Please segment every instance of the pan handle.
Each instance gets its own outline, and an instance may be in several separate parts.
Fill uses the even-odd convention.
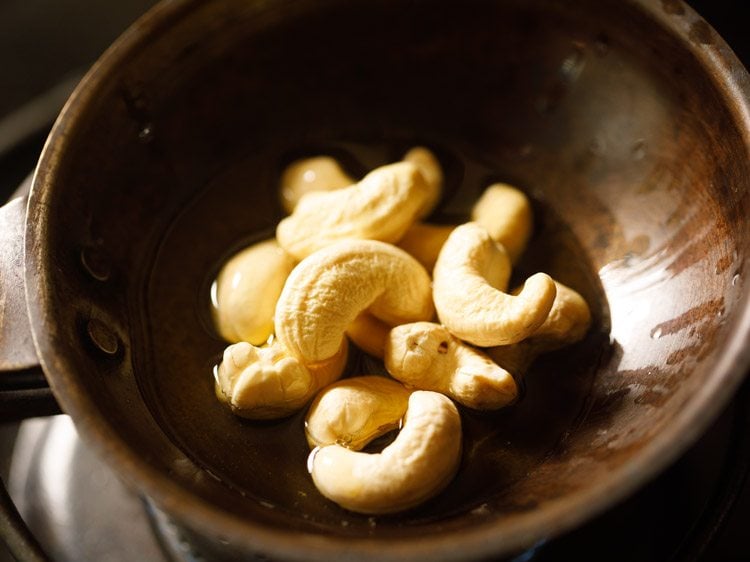
[[[27,197],[19,195],[0,208],[0,422],[15,421],[30,417],[60,413],[60,409],[50,390],[36,354],[26,304],[23,264],[23,249]]]

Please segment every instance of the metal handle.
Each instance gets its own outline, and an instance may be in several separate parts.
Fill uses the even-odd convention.
[[[29,417],[59,413],[59,408],[49,388],[39,363],[33,343],[30,322],[27,314],[23,270],[23,238],[26,204],[26,197],[22,195],[13,199],[0,209],[0,422],[13,421]],[[23,562],[41,562],[49,559],[22,519],[5,488],[4,483],[0,480],[0,536],[16,559]]]
[[[13,421],[29,417],[59,413],[59,408],[48,386],[38,360],[34,346],[29,318],[27,312],[23,268],[23,241],[26,206],[26,196],[21,196],[13,199],[0,209],[0,421]]]

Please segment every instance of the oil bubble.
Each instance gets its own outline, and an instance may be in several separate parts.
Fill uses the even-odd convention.
[[[153,140],[154,132],[154,128],[152,123],[147,123],[142,125],[138,133],[138,137],[140,141],[144,143],[148,143]]]

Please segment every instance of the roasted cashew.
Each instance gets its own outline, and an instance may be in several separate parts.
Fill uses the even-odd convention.
[[[482,410],[498,409],[512,403],[518,395],[517,385],[510,373],[492,361],[487,355],[463,342],[451,334],[441,325],[429,322],[419,322],[398,326],[391,330],[386,345],[384,361],[389,373],[408,387],[439,392],[470,408]]]
[[[403,425],[396,439],[380,453],[372,454],[353,451],[339,445],[330,445],[314,449],[307,462],[315,484],[322,494],[346,509],[364,514],[381,514],[402,511],[418,505],[440,492],[452,479],[460,463],[462,435],[460,416],[453,402],[442,394],[428,391],[414,391],[410,397]]]
[[[471,220],[483,226],[488,232],[492,239],[503,244],[513,263],[517,262],[526,247],[533,230],[533,216],[530,202],[523,192],[507,184],[497,183],[488,187],[474,205],[471,214]]]
[[[441,322],[453,334],[466,342],[483,347],[512,344],[525,339],[539,328],[547,317],[554,301],[556,290],[553,280],[545,273],[537,273],[528,278],[522,290],[516,297],[504,292],[510,276],[511,266],[510,260],[503,246],[493,241],[486,230],[475,223],[467,223],[456,228],[451,234],[441,250],[433,272],[433,295],[436,309]]]
[[[444,179],[442,169],[439,162],[433,153],[429,149],[417,146],[411,149],[403,156],[403,162],[410,162],[416,165],[430,188],[429,194],[418,214],[416,218],[425,218],[432,212],[439,202],[442,195]]]
[[[234,413],[242,417],[254,419],[274,419],[286,416],[301,408],[314,397],[317,392],[340,377],[346,364],[348,347],[345,342],[334,356],[327,361],[311,365],[305,365],[296,358],[289,355],[283,347],[276,342],[267,347],[256,347],[244,341],[230,346],[224,352],[223,359],[216,372],[217,396],[231,407]]]
[[[384,355],[385,343],[391,328],[392,327],[366,311],[358,315],[350,325],[346,328],[346,334],[349,338],[358,348],[372,356],[377,358],[382,359]]]
[[[592,318],[588,305],[581,295],[574,290],[555,280],[557,290],[552,308],[546,320],[528,339],[513,345],[493,347],[486,350],[495,362],[518,375],[522,375],[539,355],[580,341],[589,330]]]
[[[301,260],[316,251],[342,239],[370,239],[388,242],[396,242],[412,224],[420,210],[431,195],[431,189],[414,163],[400,162],[375,169],[364,177],[359,183],[336,191],[320,192],[309,192],[301,198],[293,213],[280,222],[276,231],[277,240],[284,249],[296,258]]]
[[[252,245],[233,256],[222,268],[216,280],[212,297],[214,322],[221,336],[231,343],[245,341],[257,345],[264,343],[273,331],[273,317],[276,302],[282,290],[285,281],[296,262],[272,239]]]
[[[360,312],[367,309],[376,317],[391,325],[430,319],[434,312],[431,295],[431,283],[429,275],[417,261],[401,249],[386,243],[369,240],[344,240],[320,250],[299,263],[289,276],[276,306],[275,319],[275,334],[280,343],[304,363],[314,363],[328,359],[341,347],[345,331]]]
[[[374,376],[361,376],[340,380],[324,388],[320,391],[311,405],[305,420],[305,430],[308,443],[311,448],[333,444],[339,444],[354,450],[360,450],[374,439],[398,428],[407,409],[408,399],[411,392],[400,383],[388,377]]]
[[[353,185],[356,181],[345,172],[334,158],[327,156],[318,156],[297,160],[288,165],[281,174],[280,187],[281,202],[286,212],[291,214],[302,196],[309,192],[316,191],[333,191]]]

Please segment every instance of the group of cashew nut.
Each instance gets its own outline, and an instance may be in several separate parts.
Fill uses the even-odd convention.
[[[332,157],[320,157],[293,162],[282,174],[280,192],[288,216],[278,224],[275,239],[263,241],[235,255],[223,267],[215,283],[214,316],[218,331],[230,343],[216,372],[217,396],[238,415],[256,420],[286,417],[310,404],[304,428],[312,451],[307,466],[320,493],[350,511],[371,514],[391,513],[415,507],[441,491],[454,476],[460,463],[462,446],[461,418],[455,403],[471,409],[494,410],[513,403],[518,397],[517,382],[537,355],[583,339],[592,320],[587,302],[576,292],[540,272],[528,278],[522,286],[509,291],[512,266],[522,254],[533,230],[530,202],[522,192],[505,184],[490,185],[473,207],[471,221],[461,225],[437,225],[423,222],[440,200],[443,180],[441,165],[429,150],[419,147],[407,152],[401,161],[375,169],[357,182],[346,174]],[[392,378],[366,375],[343,378],[350,340],[363,351],[382,360]],[[362,452],[371,440],[397,429],[396,439],[379,453]]]

